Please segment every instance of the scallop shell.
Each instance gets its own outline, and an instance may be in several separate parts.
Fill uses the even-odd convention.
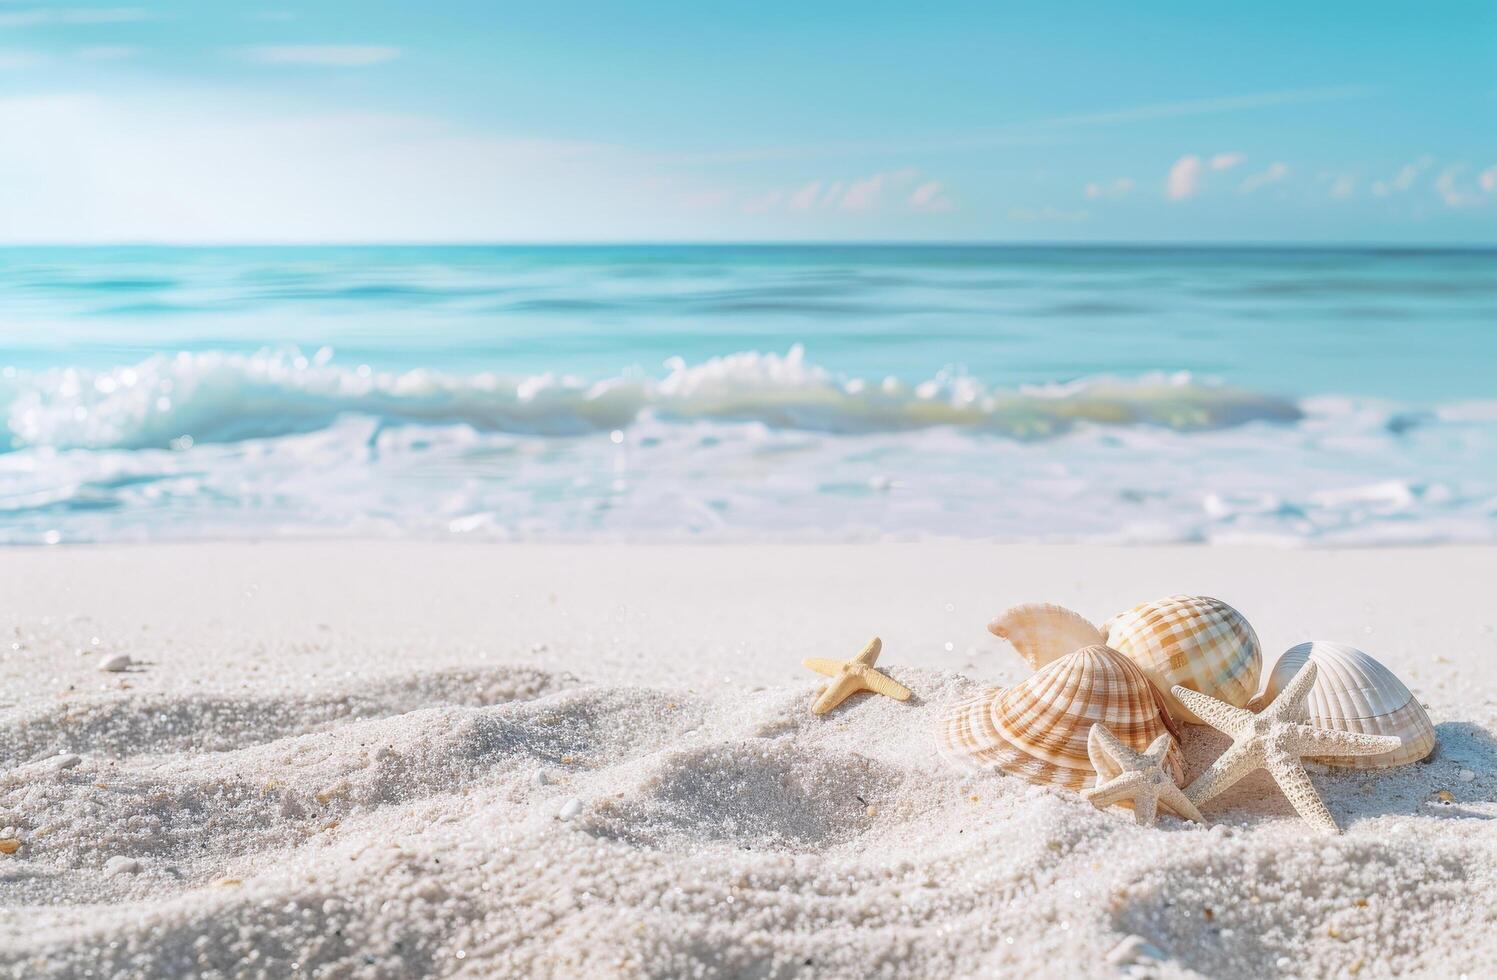
[[[1098,628],[1079,614],[1060,606],[1048,603],[1029,603],[1012,607],[990,622],[988,628],[993,634],[1007,640],[1030,666],[1037,670],[1059,658],[1084,647],[1105,644],[1105,638]]]
[[[1168,692],[1178,684],[1239,707],[1246,705],[1256,692],[1262,666],[1261,648],[1253,628],[1241,614],[1222,601],[1208,597],[1178,595],[1139,605],[1111,619],[1104,626],[1108,644],[1139,665],[1160,692],[1176,721],[1203,723]]]
[[[1176,730],[1158,693],[1137,666],[1107,646],[1092,645],[1062,656],[1011,689],[992,688],[955,706],[938,727],[938,739],[944,755],[959,768],[982,770],[997,768],[1037,784],[1063,786],[1076,791],[1095,783],[1096,775],[1086,745],[1092,724],[1103,723],[1125,743],[1141,752],[1162,733],[1169,732],[1176,740],[1165,762],[1177,783],[1183,780],[1183,762]]]
[[[1306,702],[1307,724],[1349,732],[1399,736],[1404,742],[1398,750],[1373,756],[1321,758],[1315,761],[1348,768],[1387,768],[1411,763],[1427,757],[1436,745],[1436,733],[1426,712],[1403,683],[1381,663],[1360,650],[1344,644],[1314,641],[1292,647],[1279,658],[1268,678],[1265,691],[1250,703],[1251,709],[1269,703],[1310,659],[1316,663],[1318,671]]]

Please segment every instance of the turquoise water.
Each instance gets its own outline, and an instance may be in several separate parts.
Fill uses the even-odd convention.
[[[838,246],[685,247],[47,248],[0,251],[0,542],[294,534],[465,535],[540,538],[913,536],[1344,543],[1491,540],[1497,518],[1497,251]]]

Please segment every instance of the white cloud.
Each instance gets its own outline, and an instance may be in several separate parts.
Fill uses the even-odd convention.
[[[812,181],[790,195],[788,203],[791,209],[797,211],[806,211],[815,207],[820,197],[822,188],[822,181]]]
[[[1264,187],[1283,180],[1288,176],[1290,169],[1287,164],[1276,160],[1264,170],[1247,176],[1239,186],[1239,194],[1251,194]]]
[[[879,205],[885,183],[888,179],[886,174],[880,173],[852,181],[839,203],[842,210],[854,212],[864,212],[872,210]]]
[[[1134,187],[1134,182],[1131,178],[1124,176],[1115,179],[1109,183],[1099,182],[1089,182],[1084,189],[1084,194],[1088,199],[1097,200],[1112,198],[1120,198],[1128,195]]]
[[[941,181],[935,180],[923,183],[914,188],[907,200],[908,206],[913,210],[925,212],[946,212],[952,210],[953,205],[951,200],[943,194],[943,185]]]
[[[264,64],[325,67],[364,67],[388,62],[401,56],[401,50],[395,47],[372,45],[280,45],[249,48],[247,54],[250,59]]]
[[[1357,182],[1357,175],[1346,173],[1334,175],[1331,180],[1329,193],[1332,198],[1342,200],[1351,198],[1355,193]]]
[[[1244,155],[1235,151],[1215,154],[1209,161],[1210,168],[1214,171],[1224,171],[1234,168],[1244,161]]]
[[[74,8],[48,9],[38,8],[8,11],[0,11],[0,27],[24,27],[50,25],[82,26],[124,23],[149,19],[149,13],[141,8],[118,8]]]
[[[41,66],[47,62],[46,56],[38,52],[11,50],[0,50],[0,71],[19,71],[26,70]]]
[[[1195,195],[1199,191],[1203,167],[1200,157],[1193,154],[1180,157],[1171,168],[1166,181],[1166,195],[1173,200],[1185,200]]]
[[[1463,163],[1445,168],[1434,181],[1435,192],[1446,206],[1453,209],[1461,209],[1483,206],[1489,203],[1493,192],[1497,190],[1497,166],[1492,166],[1478,174],[1470,182],[1462,178],[1468,168]]]
[[[1434,166],[1435,161],[1432,156],[1424,155],[1412,162],[1404,165],[1391,179],[1374,181],[1371,185],[1371,192],[1378,197],[1385,197],[1395,194],[1408,192],[1424,172]]]

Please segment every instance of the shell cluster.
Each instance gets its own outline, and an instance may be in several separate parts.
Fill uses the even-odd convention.
[[[1116,774],[1097,772],[1086,748],[1092,725],[1102,725],[1135,752],[1143,752],[1164,733],[1172,738],[1163,769],[1179,785],[1184,776],[1179,724],[1203,722],[1169,692],[1177,685],[1254,712],[1269,703],[1309,660],[1319,667],[1307,704],[1305,724],[1346,732],[1400,737],[1401,748],[1378,755],[1321,760],[1329,764],[1365,768],[1403,765],[1428,756],[1435,746],[1435,732],[1421,705],[1391,671],[1366,654],[1346,645],[1320,642],[1300,644],[1281,656],[1258,693],[1264,658],[1257,635],[1245,617],[1226,603],[1211,597],[1176,595],[1132,607],[1098,626],[1069,609],[1044,602],[1015,606],[990,622],[989,631],[1009,641],[1036,673],[1011,689],[993,688],[956,705],[940,724],[937,738],[944,755],[962,768],[998,769],[1033,782],[1081,790]]]

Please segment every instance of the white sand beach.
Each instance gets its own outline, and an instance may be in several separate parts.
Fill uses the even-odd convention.
[[[10,549],[0,564],[0,837],[20,844],[0,859],[0,971],[15,976],[1118,976],[1483,976],[1497,956],[1497,654],[1497,548],[1299,550],[946,544],[657,546],[298,542]],[[1157,829],[1008,776],[958,774],[938,759],[932,730],[943,709],[981,684],[1017,682],[1027,668],[984,624],[1006,605],[1055,600],[1099,620],[1137,602],[1177,592],[1218,595],[1249,616],[1263,642],[1267,668],[1288,645],[1313,638],[1355,643],[1394,669],[1429,709],[1441,743],[1428,762],[1377,773],[1312,767],[1312,777],[1346,833],[1317,838],[1260,773],[1204,807],[1209,829],[1165,818]],[[875,633],[885,641],[879,666],[916,692],[908,704],[862,693],[822,718],[807,710],[822,680],[800,667],[801,657],[850,657]],[[1225,739],[1192,727],[1184,744],[1191,772],[1205,767]],[[99,669],[119,654],[131,658],[123,672]]]

